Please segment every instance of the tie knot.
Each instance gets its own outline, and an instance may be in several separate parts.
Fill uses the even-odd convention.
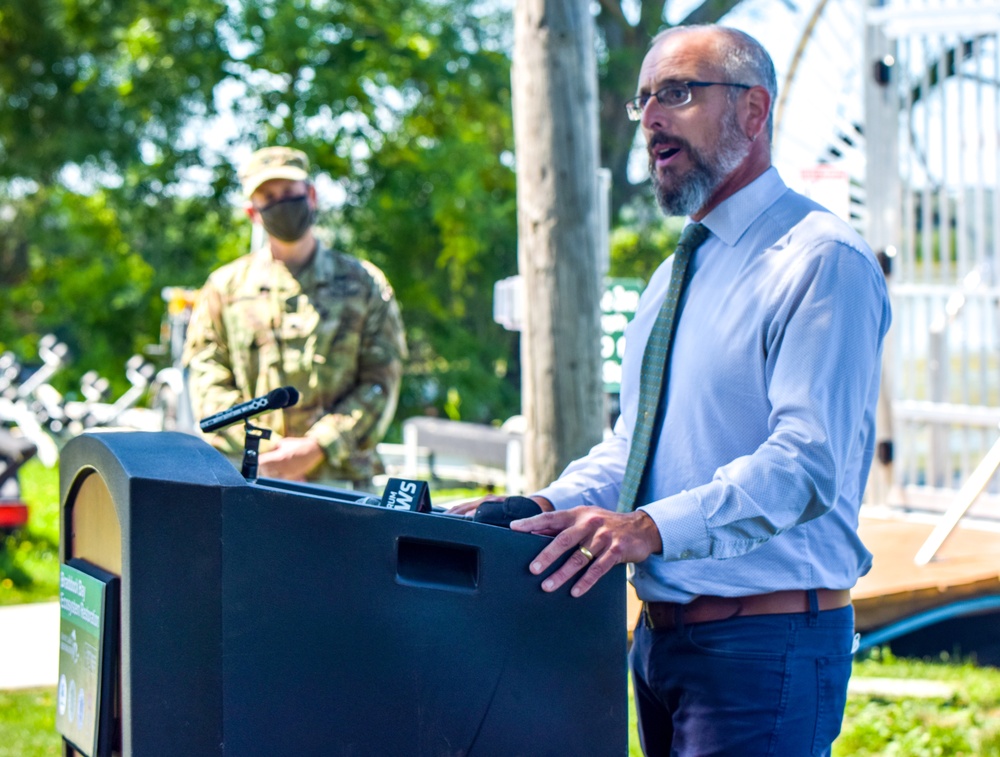
[[[702,244],[710,233],[707,227],[700,223],[692,223],[684,228],[677,245],[677,250],[684,249],[690,254]]]

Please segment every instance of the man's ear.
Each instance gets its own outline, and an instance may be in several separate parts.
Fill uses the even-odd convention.
[[[247,203],[245,206],[245,211],[248,217],[252,223],[261,223],[261,218],[259,213],[252,203]]]
[[[317,192],[315,186],[312,182],[307,182],[307,196],[311,207],[315,209],[318,205],[318,197]]]
[[[745,103],[744,128],[748,138],[753,142],[766,129],[766,125],[771,106],[771,96],[763,86],[755,86],[746,91]]]

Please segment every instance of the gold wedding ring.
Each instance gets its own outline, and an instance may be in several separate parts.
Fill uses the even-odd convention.
[[[592,552],[586,547],[581,544],[577,549],[587,558],[588,562],[593,560],[594,556]]]

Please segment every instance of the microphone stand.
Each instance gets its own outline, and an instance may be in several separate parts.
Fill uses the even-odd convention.
[[[250,482],[257,479],[259,448],[260,440],[269,439],[271,435],[271,430],[254,426],[250,423],[249,419],[245,419],[245,447],[241,475]]]

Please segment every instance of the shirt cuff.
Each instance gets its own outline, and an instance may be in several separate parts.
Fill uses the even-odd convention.
[[[558,480],[546,487],[527,496],[540,496],[551,502],[555,510],[563,510],[586,504],[583,500],[579,484],[562,483]]]
[[[707,558],[711,556],[711,542],[705,519],[701,512],[698,496],[689,490],[680,493],[638,508],[647,514],[655,523],[659,531],[663,547],[661,553],[652,557],[659,557],[665,561],[677,561]]]

